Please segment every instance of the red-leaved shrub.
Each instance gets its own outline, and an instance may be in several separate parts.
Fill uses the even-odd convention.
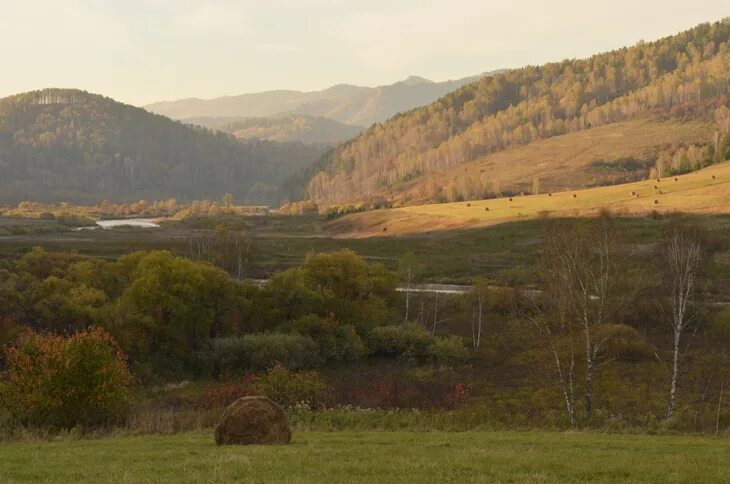
[[[205,390],[200,399],[200,406],[206,409],[221,408],[226,407],[241,397],[252,395],[251,384],[255,377],[253,374],[248,374],[239,381],[230,381],[215,385]]]
[[[5,350],[6,370],[0,374],[0,401],[17,421],[25,425],[54,428],[69,428],[79,425],[88,427],[106,423],[122,415],[128,402],[128,391],[133,379],[126,364],[125,356],[113,338],[103,329],[91,328],[68,337],[44,334],[28,331],[21,335],[16,343]]]

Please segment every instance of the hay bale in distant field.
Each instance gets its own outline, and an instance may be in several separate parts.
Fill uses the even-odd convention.
[[[217,445],[241,444],[245,445],[254,444],[288,444],[291,439],[291,431],[285,411],[278,404],[266,397],[260,396],[250,396],[238,399],[225,410],[221,419],[215,429],[215,440]]]

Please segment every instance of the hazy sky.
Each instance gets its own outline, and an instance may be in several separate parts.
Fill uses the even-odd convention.
[[[608,1],[582,0],[237,0],[0,0],[0,96],[45,87],[77,87],[135,104],[186,97],[210,97],[281,88],[315,90],[339,83],[367,85],[387,84],[414,74],[437,80],[454,79],[493,69],[579,57],[675,33],[705,21],[714,21],[730,14],[729,0],[612,0]]]

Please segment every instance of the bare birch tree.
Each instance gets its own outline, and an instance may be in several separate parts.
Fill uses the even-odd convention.
[[[406,285],[405,291],[406,297],[406,305],[404,322],[408,322],[410,314],[410,297],[413,283],[415,282],[420,275],[421,269],[421,265],[419,259],[412,251],[407,251],[400,260],[398,269],[401,279]]]
[[[610,214],[606,212],[586,225],[578,222],[563,223],[553,226],[547,235],[543,255],[548,279],[551,288],[566,306],[566,317],[571,318],[580,328],[583,338],[585,371],[583,396],[585,415],[589,420],[593,410],[593,381],[597,360],[605,342],[605,337],[600,337],[598,331],[624,302],[621,287],[625,273],[625,256],[624,245]]]
[[[482,277],[477,277],[474,282],[474,286],[472,290],[473,301],[472,310],[472,328],[473,348],[476,349],[480,348],[482,332],[485,306],[487,305],[489,296],[489,288],[488,281]]]
[[[207,261],[227,271],[234,277],[240,281],[245,275],[246,265],[250,254],[251,244],[243,231],[231,230],[224,225],[219,225],[215,231],[200,231],[188,239],[188,246],[187,250],[188,256],[194,259]]]
[[[667,417],[672,417],[676,407],[681,355],[681,344],[683,335],[691,322],[688,313],[692,302],[703,257],[702,242],[702,236],[698,229],[678,222],[671,224],[664,234],[662,255],[665,263],[665,282],[667,301],[666,313],[673,333],[672,346],[673,353],[667,413]]]
[[[576,357],[571,320],[565,314],[566,305],[553,298],[561,296],[557,294],[546,293],[545,296],[530,295],[529,299],[533,302],[532,310],[524,315],[532,324],[547,342],[554,362],[559,384],[562,394],[566,413],[571,427],[575,427],[577,423],[577,417],[575,395],[575,371]],[[567,343],[567,352],[564,348],[565,344],[560,343]]]

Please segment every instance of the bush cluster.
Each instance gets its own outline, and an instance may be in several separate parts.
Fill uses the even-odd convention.
[[[18,422],[24,425],[48,428],[67,428],[105,424],[120,416],[126,408],[129,389],[133,379],[127,367],[123,353],[110,335],[102,329],[94,328],[81,331],[69,337],[41,334],[29,331],[20,336],[16,344],[5,350],[6,369],[0,376],[0,399],[9,414]]]
[[[376,356],[401,358],[406,360],[429,361],[444,364],[451,364],[466,360],[469,356],[462,339],[456,336],[443,338],[433,335],[420,326],[407,324],[398,326],[384,326],[373,329],[370,334],[368,340],[370,351]]]
[[[255,394],[266,396],[285,407],[303,406],[313,409],[324,407],[329,389],[321,375],[315,371],[291,371],[282,365],[276,365],[263,374],[253,379],[252,389]]]
[[[266,370],[277,364],[281,364],[289,368],[296,369],[310,368],[318,366],[321,361],[318,346],[311,337],[297,334],[275,333],[248,334],[242,337],[226,337],[212,339],[208,355],[210,363],[214,370],[220,373],[235,373],[244,370]]]

